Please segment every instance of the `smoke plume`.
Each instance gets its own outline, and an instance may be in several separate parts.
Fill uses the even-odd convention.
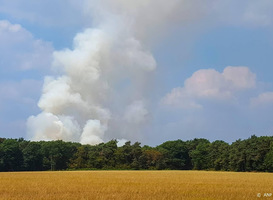
[[[42,111],[39,115],[29,117],[27,124],[29,137],[34,140],[54,140],[61,139],[67,141],[76,141],[86,144],[97,144],[113,138],[122,140],[133,139],[140,129],[150,119],[149,100],[149,90],[154,72],[156,68],[156,62],[150,50],[150,42],[156,35],[167,27],[169,22],[182,20],[186,21],[197,16],[197,8],[193,8],[199,1],[193,2],[189,0],[141,0],[135,1],[117,0],[85,1],[84,10],[86,16],[93,20],[93,26],[84,30],[76,35],[73,42],[73,48],[54,52],[53,71],[59,75],[45,77],[42,95],[38,103]]]

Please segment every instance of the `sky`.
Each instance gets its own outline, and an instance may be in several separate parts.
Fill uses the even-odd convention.
[[[26,2],[21,0],[0,1],[0,137],[13,138],[21,137],[32,140],[53,140],[60,139],[88,144],[96,144],[113,139],[139,141],[143,144],[156,145],[168,140],[202,138],[232,142],[240,138],[245,139],[254,134],[258,136],[273,135],[273,0],[243,0],[239,2],[234,0],[172,0],[168,1],[158,0],[140,0],[136,2],[121,0],[66,0],[52,1],[30,0]]]

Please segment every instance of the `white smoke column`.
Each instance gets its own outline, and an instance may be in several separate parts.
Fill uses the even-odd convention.
[[[61,139],[66,141],[73,140],[77,140],[80,134],[80,128],[76,121],[71,117],[64,116],[60,116],[58,117],[50,113],[42,112],[42,113],[35,117],[31,116],[28,120],[28,132],[36,134],[32,136],[33,141],[34,140],[46,140],[44,141],[53,140],[57,140]]]
[[[42,111],[39,115],[29,117],[27,124],[29,137],[34,140],[52,140],[61,139],[67,141],[77,141],[86,144],[97,144],[107,139],[120,138],[133,139],[137,129],[144,125],[149,114],[148,107],[149,101],[146,96],[153,73],[156,68],[156,62],[148,48],[147,41],[160,29],[155,29],[170,21],[182,18],[187,20],[191,12],[186,11],[192,7],[190,0],[172,0],[168,1],[158,0],[141,0],[137,1],[117,0],[88,0],[85,5],[86,13],[91,13],[96,28],[88,28],[75,36],[73,49],[66,49],[54,52],[53,71],[58,72],[61,76],[49,76],[45,78],[43,92],[38,104]],[[126,131],[130,129],[128,125],[133,127],[129,135]]]
[[[131,104],[132,105],[127,106],[126,110],[125,111],[124,118],[127,123],[140,124],[146,121],[147,120],[148,112],[145,108],[145,106],[143,102],[141,101],[136,101]]]
[[[99,120],[88,120],[83,130],[83,132],[81,136],[80,141],[83,144],[94,144],[92,145],[96,144],[101,143],[104,141],[100,138],[102,138],[106,129],[106,127],[103,127],[100,122]]]

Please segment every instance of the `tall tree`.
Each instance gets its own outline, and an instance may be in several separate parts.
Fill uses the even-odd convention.
[[[37,142],[30,142],[29,141],[25,142],[26,145],[22,150],[24,162],[24,169],[30,171],[36,171],[43,170],[43,156],[41,150],[41,144]]]
[[[229,168],[229,144],[223,141],[219,140],[212,142],[209,147],[208,154],[208,168],[216,170],[228,170]]]
[[[161,152],[164,156],[166,167],[170,169],[189,169],[190,165],[190,163],[189,152],[187,148],[187,144],[181,140],[178,140],[174,141],[169,141],[165,142],[157,147],[157,150]]]
[[[23,170],[23,155],[19,147],[19,143],[18,140],[14,139],[7,139],[0,143],[0,171],[18,171]]]

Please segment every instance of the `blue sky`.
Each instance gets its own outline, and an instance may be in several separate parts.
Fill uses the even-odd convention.
[[[181,139],[185,140],[201,137],[213,140],[219,139],[230,142],[240,138],[246,138],[252,135],[273,135],[273,55],[273,4],[271,0],[249,1],[218,1],[208,0],[203,2],[186,0],[184,4],[178,3],[182,10],[175,10],[178,14],[162,14],[151,7],[156,1],[149,0],[147,5],[139,11],[137,3],[115,0],[113,4],[106,0],[101,4],[94,0],[68,1],[27,1],[14,0],[8,1],[0,0],[0,137],[23,138],[33,139],[28,133],[28,118],[45,112],[53,114],[60,122],[65,124],[63,116],[76,120],[83,135],[101,129],[94,135],[96,141],[114,138],[140,141],[144,144],[156,145],[167,140]],[[149,59],[143,65],[152,70],[152,75],[128,70],[128,76],[118,76],[121,71],[110,73],[103,81],[117,84],[110,90],[118,93],[111,96],[112,106],[106,101],[100,106],[110,111],[112,117],[107,120],[94,116],[84,119],[87,124],[82,126],[80,117],[72,111],[59,112],[51,110],[45,105],[37,105],[42,94],[46,93],[43,85],[45,76],[60,77],[64,75],[74,77],[63,69],[55,68],[54,61],[63,62],[64,66],[68,64],[61,60],[61,54],[68,56],[63,49],[76,49],[73,39],[79,33],[89,34],[84,31],[88,28],[101,30],[110,35],[120,34],[118,30],[111,28],[111,23],[120,25],[124,14],[136,21],[129,33],[138,42],[131,44],[136,46],[136,54],[140,53],[141,59]],[[131,65],[125,56],[112,65]],[[78,139],[64,137],[65,140],[83,141]],[[151,63],[153,58],[156,62],[156,70]],[[114,46],[123,48],[122,44],[116,42]],[[45,130],[55,132],[54,128],[47,127]],[[145,123],[137,116],[145,116]],[[145,48],[142,53],[138,44]],[[98,36],[91,36],[91,42]],[[109,18],[109,13],[117,18]],[[102,100],[89,98],[96,102]],[[78,92],[84,100],[84,94]],[[160,5],[168,4],[160,1]],[[124,113],[124,117],[116,117]],[[31,124],[38,121],[39,116]],[[143,16],[137,13],[143,11]],[[127,33],[121,36],[128,37]],[[146,85],[141,87],[141,82]],[[91,30],[90,35],[95,34]],[[141,63],[133,66],[138,67]],[[119,131],[123,133],[112,133]],[[123,111],[124,106],[127,110]]]

